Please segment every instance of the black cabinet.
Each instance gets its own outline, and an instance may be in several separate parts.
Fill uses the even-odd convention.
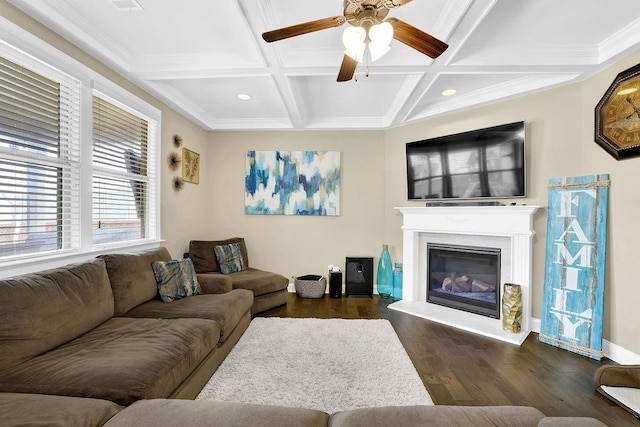
[[[373,297],[373,257],[346,257],[346,263],[345,296],[366,296]]]

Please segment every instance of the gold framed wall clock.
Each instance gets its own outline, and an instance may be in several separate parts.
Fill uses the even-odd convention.
[[[633,157],[640,156],[640,64],[618,74],[595,108],[595,141],[603,148],[618,160]]]

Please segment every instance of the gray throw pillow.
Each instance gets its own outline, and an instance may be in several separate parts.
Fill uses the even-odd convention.
[[[159,294],[163,302],[168,303],[178,299],[194,295],[199,295],[203,293],[201,288],[197,280],[195,270],[192,261],[188,258],[180,260],[158,261],[153,261],[152,266],[158,287]]]
[[[214,247],[214,251],[222,274],[227,274],[246,270],[246,266],[243,257],[240,244],[238,242],[226,245],[219,245]]]

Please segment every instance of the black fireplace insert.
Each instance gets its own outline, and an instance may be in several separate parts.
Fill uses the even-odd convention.
[[[427,243],[427,302],[441,305],[493,318],[500,318],[500,248],[493,248]]]

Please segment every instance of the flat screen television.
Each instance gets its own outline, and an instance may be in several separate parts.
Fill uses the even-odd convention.
[[[409,200],[421,200],[446,201],[451,199],[464,200],[472,200],[492,198],[514,198],[526,196],[525,122],[521,121],[471,131],[406,143],[407,184]]]

